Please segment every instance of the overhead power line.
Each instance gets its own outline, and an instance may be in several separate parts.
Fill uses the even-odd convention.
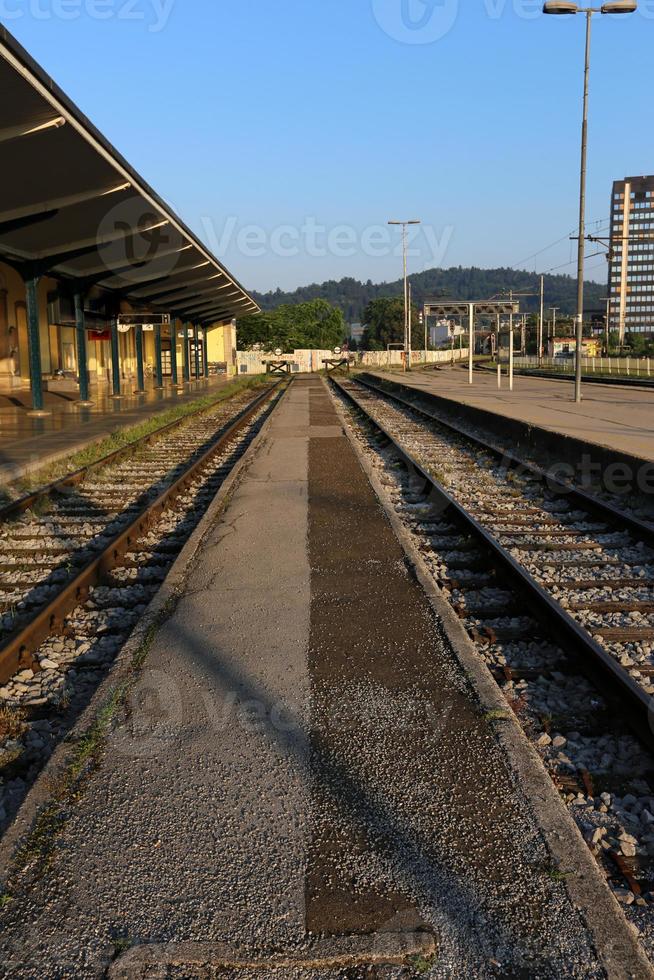
[[[578,232],[578,227],[570,231],[562,237],[538,250],[527,257],[518,262],[513,263],[511,267],[516,269],[542,254],[570,239],[571,236]],[[601,218],[586,221],[586,229],[591,225],[596,225],[595,231],[601,230],[600,226],[608,226],[609,222],[607,218]],[[572,263],[565,263],[567,265]]]

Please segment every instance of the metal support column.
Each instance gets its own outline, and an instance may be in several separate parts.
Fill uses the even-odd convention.
[[[586,15],[586,31],[583,108],[581,147],[580,182],[578,251],[577,262],[577,301],[575,367],[574,398],[576,403],[580,403],[582,399],[581,383],[582,375],[581,364],[583,341],[585,237],[585,223],[587,156],[588,114],[589,76],[591,40],[591,31],[593,8],[584,11]]]
[[[412,291],[410,281],[407,281],[407,294],[408,302],[406,315],[407,319],[407,370],[411,371],[412,349]]]
[[[470,302],[469,307],[469,380],[469,384],[473,385],[473,366],[474,344],[474,304]]]
[[[185,382],[190,382],[190,360],[188,323],[184,321],[183,328],[183,377]]]
[[[120,362],[119,355],[119,341],[118,322],[117,317],[113,316],[111,320],[111,349],[112,371],[113,393],[113,398],[121,398],[121,393]]]
[[[514,345],[513,322],[513,318],[511,314],[511,323],[509,333],[509,366],[508,370],[509,386],[509,390],[513,391],[514,367]]]
[[[38,296],[37,291],[39,276],[33,275],[25,280],[29,364],[32,399],[32,410],[30,414],[51,414],[43,410],[43,392],[39,324]]]
[[[144,378],[143,340],[143,328],[140,324],[135,327],[135,342],[137,365],[137,393],[141,393],[145,391]]]
[[[204,330],[203,357],[203,367],[205,379],[209,377],[208,360],[208,332],[206,327]]]
[[[170,330],[171,356],[171,370],[172,382],[176,387],[178,384],[177,348],[177,332],[176,321],[174,317],[171,317]]]
[[[84,309],[84,295],[77,290],[74,295],[74,299],[76,330],[76,343],[80,398],[78,404],[84,407],[92,404],[89,398],[89,381],[87,357],[87,344]]]
[[[161,329],[161,325],[156,323],[154,327],[155,353],[155,370],[156,388],[160,389],[163,388],[162,352]]]
[[[194,346],[195,344],[194,357],[195,377],[197,381],[200,376],[200,365],[199,346],[198,327],[196,323],[193,326]]]
[[[540,303],[538,325],[538,334],[537,347],[538,365],[542,366],[543,350],[543,338],[544,316],[544,276],[540,275]]]

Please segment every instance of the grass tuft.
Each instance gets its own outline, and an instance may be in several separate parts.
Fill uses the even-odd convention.
[[[0,744],[8,740],[19,738],[26,728],[24,717],[21,711],[10,707],[0,707]]]
[[[116,959],[129,950],[134,944],[134,940],[128,937],[118,937],[113,940],[114,950],[113,958]]]
[[[418,975],[425,974],[431,970],[434,965],[436,958],[436,954],[425,956],[421,954],[417,954],[417,955],[409,957],[408,964],[414,973]]]
[[[550,880],[557,882],[563,881],[575,873],[572,871],[563,871],[557,868],[550,867],[546,869],[546,874]]]
[[[510,716],[509,712],[501,709],[493,709],[484,713],[483,717],[485,721],[490,722],[501,720],[507,720]]]

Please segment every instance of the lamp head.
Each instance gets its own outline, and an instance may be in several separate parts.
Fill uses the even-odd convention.
[[[601,14],[626,14],[635,12],[637,9],[637,4],[636,0],[611,0],[601,6]]]
[[[543,7],[543,13],[551,15],[569,15],[579,13],[579,8],[578,4],[569,0],[546,0]]]

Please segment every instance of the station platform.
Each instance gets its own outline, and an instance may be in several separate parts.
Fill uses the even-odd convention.
[[[414,371],[404,374],[374,370],[368,373],[437,394],[441,397],[478,408],[612,450],[649,461],[654,461],[654,391],[623,386],[608,386],[585,382],[582,387],[583,402],[575,404],[572,380],[553,380],[515,375],[513,391],[509,391],[507,375],[502,376],[502,388],[498,390],[496,375],[480,371],[473,373],[473,384],[469,386],[467,369],[446,367],[436,371]]]
[[[260,962],[275,953],[300,954],[320,936],[327,951],[333,938],[366,936],[373,955],[391,937],[422,929],[436,939],[438,976],[605,976],[581,915],[569,898],[564,876],[550,875],[540,827],[445,638],[426,594],[407,568],[405,556],[342,425],[323,380],[295,380],[270,419],[223,515],[209,523],[186,571],[179,600],[152,640],[136,687],[108,733],[98,765],[90,772],[54,841],[47,865],[6,908],[0,954],[14,978],[53,976],[223,976],[219,969],[197,974],[183,960],[184,943]],[[310,978],[353,976],[316,960],[309,969],[268,968],[264,976]],[[156,944],[157,973],[140,972],[151,944]],[[131,965],[120,974],[121,956]]]
[[[73,453],[112,434],[117,430],[135,425],[181,404],[187,403],[228,383],[229,377],[222,375],[184,383],[177,388],[168,383],[158,390],[150,380],[143,394],[135,394],[125,385],[125,394],[120,398],[113,398],[107,388],[91,388],[91,407],[79,407],[77,395],[69,392],[44,391],[44,408],[51,414],[40,417],[30,416],[31,396],[28,388],[0,394],[0,484],[6,484],[30,471]]]

